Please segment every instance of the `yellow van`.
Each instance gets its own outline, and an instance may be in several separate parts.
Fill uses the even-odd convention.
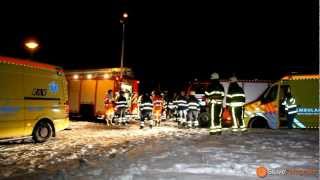
[[[12,139],[31,137],[37,142],[44,142],[52,136],[55,136],[57,132],[66,128],[69,126],[67,81],[66,81],[64,73],[61,68],[47,64],[26,60],[0,56],[0,141],[5,141]]]

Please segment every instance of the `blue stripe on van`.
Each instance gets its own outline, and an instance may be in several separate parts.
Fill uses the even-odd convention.
[[[1,106],[0,109],[0,113],[13,113],[18,112],[21,108],[18,106]]]
[[[33,112],[40,111],[44,110],[44,107],[38,106],[34,106],[32,107],[27,107],[27,109],[29,112]]]

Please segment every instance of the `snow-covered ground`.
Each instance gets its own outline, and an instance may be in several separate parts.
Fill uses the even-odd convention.
[[[86,122],[72,122],[71,126],[72,130],[60,132],[56,138],[42,144],[22,143],[4,144],[0,145],[0,178],[19,179],[150,179],[256,179],[256,167],[263,166],[269,169],[285,169],[292,168],[319,169],[319,135],[317,130],[265,130],[254,129],[242,134],[234,134],[227,130],[220,135],[210,136],[206,129],[178,129],[171,123],[167,123],[161,127],[140,130],[137,124],[132,124],[127,128],[109,128],[104,125]],[[315,176],[269,176],[264,179],[319,179]]]

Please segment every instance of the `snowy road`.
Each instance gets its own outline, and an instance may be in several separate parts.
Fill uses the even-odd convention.
[[[263,166],[270,170],[296,169],[300,168],[314,171],[319,168],[319,135],[317,130],[252,130],[243,134],[233,134],[226,129],[221,136],[209,136],[205,129],[187,130],[177,129],[170,124],[159,128],[139,130],[137,124],[125,129],[109,129],[100,124],[77,122],[72,124],[72,130],[62,132],[57,137],[43,144],[35,144],[29,143],[0,145],[0,178],[11,179],[132,179],[241,179],[257,179],[256,172],[256,167]],[[265,179],[318,179],[315,175],[301,176],[268,175]]]

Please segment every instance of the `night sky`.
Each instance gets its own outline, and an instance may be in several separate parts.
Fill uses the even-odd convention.
[[[161,85],[161,88],[176,87],[195,78],[207,80],[212,72],[219,72],[222,78],[228,78],[234,73],[241,79],[277,79],[291,71],[305,73],[318,73],[319,64],[318,55],[318,5],[316,0],[302,0],[298,1],[286,0],[280,0],[217,1],[176,1],[156,0],[142,1],[136,0],[128,1],[119,1],[111,0],[106,3],[94,3],[94,1],[68,3],[61,1],[21,4],[8,4],[0,3],[0,55],[24,58],[30,57],[23,47],[24,38],[33,37],[39,40],[41,47],[33,57],[39,61],[61,66],[66,69],[115,67],[120,65],[121,39],[121,31],[120,17],[123,11],[130,13],[126,28],[125,66],[133,67],[137,79],[142,80],[142,86],[149,87]]]

